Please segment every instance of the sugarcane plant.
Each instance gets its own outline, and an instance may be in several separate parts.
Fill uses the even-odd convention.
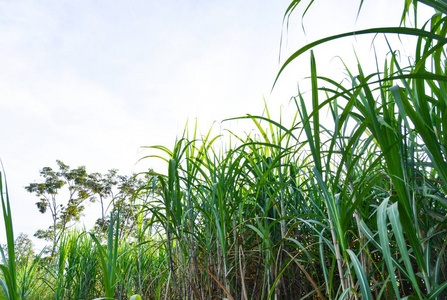
[[[234,117],[223,122],[250,122],[254,129],[246,135],[231,131],[215,133],[214,127],[201,136],[197,123],[190,129],[187,125],[172,149],[160,145],[145,147],[144,160],[160,159],[165,162],[165,170],[145,172],[123,215],[116,209],[102,224],[103,232],[79,230],[66,231],[54,247],[56,256],[32,260],[32,265],[19,263],[15,252],[12,220],[6,183],[0,174],[2,204],[7,240],[7,250],[0,249],[3,258],[1,282],[3,290],[0,299],[251,299],[443,299],[447,294],[447,63],[445,49],[447,42],[447,4],[443,1],[420,1],[435,9],[433,16],[417,28],[417,1],[405,1],[401,24],[397,27],[373,28],[331,36],[305,45],[292,54],[282,65],[276,81],[281,80],[290,64],[306,53],[310,54],[309,94],[298,92],[289,103],[295,114],[288,120],[280,115],[278,120],[271,116],[267,104],[263,114]],[[384,35],[384,60],[376,59],[376,70],[368,75],[358,58],[355,68],[344,62],[346,77],[341,82],[323,75],[318,67],[318,55],[312,50],[334,40],[355,35]],[[414,54],[409,63],[403,63],[398,51],[389,40],[390,35],[410,36],[414,38]],[[296,0],[287,8],[284,19],[288,21],[305,2]],[[409,13],[413,6],[414,27],[407,26]],[[122,226],[122,218],[132,218],[131,226]],[[310,11],[313,1],[309,0],[304,12]]]
[[[18,292],[17,278],[16,269],[16,261],[14,245],[14,238],[13,225],[10,205],[7,184],[3,174],[5,173],[0,172],[0,189],[2,204],[2,208],[5,227],[7,242],[7,256],[5,256],[5,253],[2,247],[0,247],[0,251],[2,256],[3,262],[0,266],[0,268],[3,274],[3,278],[0,278],[0,283],[2,287],[4,294],[4,299],[12,300],[19,299]]]

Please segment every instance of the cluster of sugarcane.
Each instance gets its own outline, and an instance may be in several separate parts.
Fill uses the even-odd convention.
[[[139,191],[145,200],[135,207],[136,233],[120,233],[118,217],[112,217],[107,243],[103,244],[92,234],[74,231],[62,239],[57,256],[50,261],[40,255],[32,262],[15,258],[9,201],[2,196],[8,241],[8,255],[4,258],[2,286],[7,299],[78,299],[105,298],[126,299],[132,295],[146,299],[406,299],[443,299],[447,294],[447,84],[445,51],[447,27],[447,3],[427,0],[423,2],[439,10],[422,28],[380,28],[357,31],[356,35],[384,33],[415,36],[416,44],[413,64],[402,67],[396,52],[390,49],[387,59],[376,73],[365,75],[360,64],[355,72],[347,69],[349,83],[338,83],[330,78],[318,76],[315,56],[311,53],[311,96],[308,106],[304,94],[294,97],[297,112],[291,124],[285,125],[267,115],[234,118],[253,122],[257,131],[243,137],[232,135],[227,150],[217,147],[217,141],[227,137],[213,136],[211,130],[204,136],[186,131],[171,150],[162,146],[146,147],[155,152],[142,159],[157,157],[166,161],[167,172],[151,173],[147,185]],[[315,46],[355,34],[347,33],[314,42],[295,52],[285,63],[280,72],[299,56]],[[329,111],[332,121],[329,126],[321,121],[322,110]],[[293,1],[285,16],[289,16],[301,1]]]

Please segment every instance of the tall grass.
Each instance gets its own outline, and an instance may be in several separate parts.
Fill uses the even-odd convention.
[[[420,28],[396,27],[370,29],[356,32],[360,34],[384,33],[416,36],[416,46],[413,63],[403,66],[396,51],[390,47],[385,61],[377,63],[377,73],[365,74],[360,61],[355,69],[346,68],[347,78],[341,83],[320,75],[314,53],[310,57],[310,97],[300,93],[293,98],[297,113],[289,125],[271,118],[267,107],[265,115],[238,117],[227,121],[251,122],[257,131],[245,136],[231,135],[226,148],[219,148],[217,142],[226,138],[209,132],[200,137],[197,127],[185,131],[172,150],[162,146],[145,147],[151,152],[142,159],[163,159],[167,170],[146,174],[147,185],[139,190],[140,203],[134,206],[136,225],[129,233],[119,227],[119,216],[112,216],[106,241],[92,233],[73,231],[60,240],[57,258],[38,258],[30,271],[16,263],[11,217],[7,195],[2,197],[8,240],[8,256],[4,255],[2,285],[7,299],[19,299],[18,291],[29,289],[19,295],[23,299],[128,299],[238,299],[444,299],[447,286],[447,84],[445,51],[447,23],[443,1],[422,1],[441,11]],[[332,40],[351,36],[351,32],[323,39],[302,47],[286,60],[278,75],[280,80],[284,69],[303,53]],[[286,12],[286,19],[292,14],[301,1],[293,1]],[[404,10],[403,23],[412,4],[407,1]],[[322,111],[330,113],[331,122],[324,122]],[[15,280],[26,273],[25,280]]]
[[[14,249],[14,237],[12,219],[10,204],[6,179],[3,178],[3,173],[0,172],[0,190],[2,205],[3,216],[5,227],[7,242],[7,256],[5,256],[5,252],[1,246],[0,250],[3,261],[3,264],[0,264],[0,268],[3,274],[3,278],[0,279],[0,284],[2,287],[5,294],[4,298],[10,300],[19,299],[18,294],[17,276],[16,265],[16,257]]]
[[[375,74],[365,74],[360,63],[355,71],[347,69],[349,84],[342,84],[318,75],[315,56],[311,53],[311,107],[301,93],[296,97],[297,119],[289,128],[267,116],[249,116],[259,133],[236,138],[241,144],[234,148],[217,150],[212,146],[215,140],[208,135],[203,138],[182,136],[173,151],[159,146],[150,148],[163,151],[168,168],[168,175],[155,174],[160,200],[157,205],[150,204],[150,210],[158,216],[153,220],[165,228],[171,278],[178,281],[171,292],[174,298],[217,297],[248,299],[289,299],[306,297],[331,298],[402,298],[411,296],[430,299],[440,297],[447,286],[446,267],[446,141],[445,46],[446,20],[437,12],[422,28],[393,27],[362,30],[355,34],[398,34],[416,36],[417,46],[412,65],[402,67],[394,49],[390,49],[388,58]],[[279,74],[301,54],[328,41],[354,35],[350,32],[317,41],[301,48],[286,61]],[[334,127],[330,128],[319,122],[322,109],[331,111]],[[294,1],[286,15],[290,14],[300,1]],[[193,285],[196,279],[205,285]]]

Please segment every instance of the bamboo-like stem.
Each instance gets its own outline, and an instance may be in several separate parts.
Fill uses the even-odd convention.
[[[242,247],[243,246],[239,246],[238,251],[239,263],[239,267],[241,279],[241,300],[248,300],[248,296],[245,283],[245,266],[246,264],[244,255],[244,251]]]

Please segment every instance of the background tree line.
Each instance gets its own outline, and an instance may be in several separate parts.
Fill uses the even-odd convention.
[[[121,219],[120,223],[121,232],[131,232],[135,222],[135,204],[139,201],[144,201],[142,194],[137,192],[148,183],[148,175],[138,179],[137,174],[125,175],[119,174],[117,169],[111,169],[106,173],[88,173],[84,165],[76,168],[72,168],[60,160],[56,160],[57,168],[45,167],[40,170],[40,181],[28,184],[25,189],[36,196],[39,200],[35,203],[40,213],[49,215],[52,221],[51,225],[47,228],[41,228],[36,231],[35,237],[51,242],[51,255],[54,255],[58,244],[66,231],[79,222],[84,215],[86,205],[99,202],[101,209],[92,231],[97,235],[103,238],[107,233],[110,222],[110,212],[119,212]],[[26,235],[21,235],[22,239],[26,239]]]

